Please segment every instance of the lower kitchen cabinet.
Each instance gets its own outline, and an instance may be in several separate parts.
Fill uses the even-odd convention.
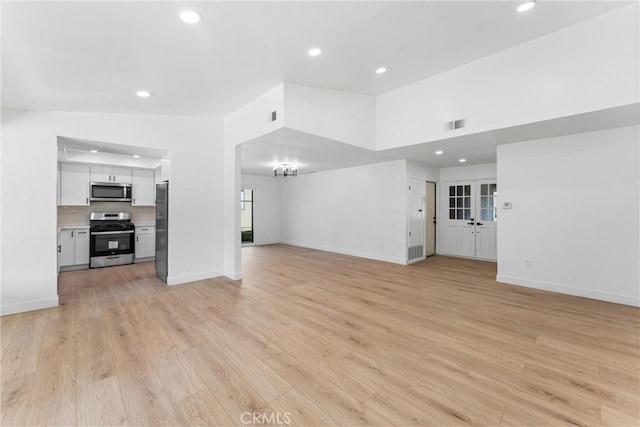
[[[89,229],[77,229],[75,233],[75,265],[89,264],[90,260],[90,234]]]
[[[89,227],[85,228],[64,228],[59,232],[58,241],[58,267],[80,266],[89,264],[90,252],[90,248]]]
[[[135,259],[141,259],[155,257],[155,226],[136,226],[135,235],[136,239],[135,244]]]
[[[74,230],[64,229],[60,231],[58,239],[58,267],[68,266],[75,265],[75,251],[76,253],[75,243]]]

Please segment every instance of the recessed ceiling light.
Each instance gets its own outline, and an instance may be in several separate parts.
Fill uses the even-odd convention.
[[[517,9],[518,12],[523,12],[529,10],[534,7],[536,3],[535,0],[533,1],[529,1],[518,6]]]
[[[179,15],[180,19],[184,22],[186,23],[193,24],[200,22],[202,20],[202,16],[198,13],[194,11],[182,11]]]
[[[136,158],[140,158],[140,156],[136,154],[134,154],[133,157]]]
[[[313,57],[318,56],[322,53],[322,50],[319,48],[312,48],[308,51],[308,55]]]
[[[96,154],[94,153],[98,153],[98,151],[96,150],[90,150],[90,152]]]
[[[143,90],[139,90],[141,91],[137,91],[136,94],[137,96],[143,98],[147,98],[151,96],[152,96],[151,92]]]
[[[443,153],[443,151],[441,150],[435,151],[435,154],[438,155],[442,155]]]
[[[462,158],[458,160],[460,161],[458,162],[462,163],[466,162],[466,159],[464,158]]]
[[[388,70],[384,67],[379,67],[381,68],[376,69],[376,74],[382,74],[386,72]]]

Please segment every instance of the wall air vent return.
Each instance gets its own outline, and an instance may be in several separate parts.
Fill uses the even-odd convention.
[[[424,255],[423,247],[422,245],[418,245],[418,246],[409,247],[408,250],[408,259],[409,261],[420,258]]]
[[[458,119],[460,120],[448,121],[450,122],[445,122],[443,128],[446,132],[447,131],[465,128],[466,126],[466,119]]]

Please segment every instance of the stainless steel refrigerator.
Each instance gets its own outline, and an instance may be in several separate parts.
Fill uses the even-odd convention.
[[[156,185],[156,217],[155,256],[155,264],[156,274],[163,282],[167,283],[168,269],[168,203],[169,181]]]

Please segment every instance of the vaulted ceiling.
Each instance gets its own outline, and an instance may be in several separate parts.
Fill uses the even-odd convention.
[[[576,23],[621,6],[630,2],[556,1],[549,0],[526,13],[516,13],[518,1],[328,2],[54,2],[2,2],[2,107],[46,110],[191,115],[225,115],[281,82],[373,95],[381,94]],[[204,19],[191,25],[178,20],[178,13],[185,9],[197,10]],[[137,98],[134,93],[142,88],[154,94],[146,99]],[[323,53],[315,58],[306,55],[310,47],[320,47]],[[387,72],[379,75],[374,72],[379,67],[387,67]]]

